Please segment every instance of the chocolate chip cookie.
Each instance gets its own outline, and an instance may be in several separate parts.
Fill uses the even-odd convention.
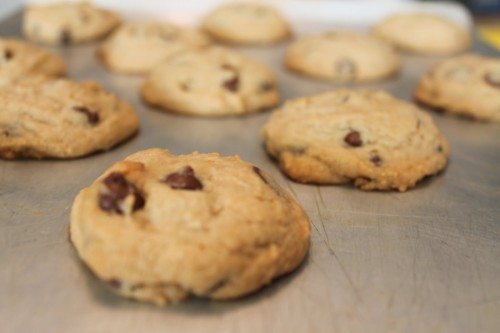
[[[399,57],[388,44],[371,36],[345,31],[331,31],[325,33],[303,37],[291,44],[287,50],[285,58],[285,64],[289,69],[308,76],[339,82],[363,82],[379,80],[393,75],[399,70],[400,64]]]
[[[210,39],[204,34],[196,30],[185,28],[168,23],[146,22],[134,22],[123,25],[108,38],[99,48],[98,55],[107,68],[113,71],[128,74],[142,74],[149,71],[160,62],[172,54],[185,50],[201,48],[210,44]]]
[[[344,89],[308,97],[300,98],[287,102],[283,107],[272,114],[262,131],[268,153],[277,159],[283,172],[292,179],[300,182],[322,184],[339,184],[351,182],[356,186],[364,190],[385,190],[396,189],[403,192],[414,186],[418,181],[429,175],[433,175],[445,168],[450,150],[447,141],[439,131],[430,116],[413,105],[393,97],[384,92],[356,91]]]
[[[194,296],[219,300],[231,299],[251,293],[268,284],[273,279],[294,270],[304,259],[309,245],[310,229],[308,218],[298,204],[267,175],[258,168],[234,156],[224,158],[218,154],[194,154],[176,156],[163,149],[149,149],[134,154],[110,168],[91,185],[80,192],[74,202],[71,213],[70,236],[79,256],[92,272],[121,296],[163,305]]]
[[[120,19],[118,15],[110,11],[95,7],[87,2],[83,3],[65,3],[46,5],[30,5],[25,10],[23,22],[23,33],[29,39],[36,42],[53,45],[64,45],[75,44],[95,40],[107,34],[120,24]]]
[[[265,5],[253,3],[235,3],[231,4],[225,4],[217,8],[206,16],[203,22],[203,28],[213,37],[221,41],[239,44],[271,44],[285,39],[291,35],[290,25],[288,23],[277,10],[272,7]]]
[[[469,48],[471,43],[470,35],[468,31],[456,23],[438,15],[421,13],[401,13],[389,17],[379,23],[373,27],[373,33],[398,48],[405,51],[421,54],[438,55],[448,55],[460,52]]]
[[[473,54],[468,54],[441,61],[423,76],[415,90],[414,95],[417,101],[423,104],[439,110],[460,115],[479,120],[500,122],[500,58],[486,57]]]
[[[279,94],[277,89],[275,76],[271,69],[260,63],[228,49],[219,47],[213,47],[202,50],[181,52],[170,57],[151,71],[142,88],[142,95],[145,101],[151,104],[162,107],[166,110],[191,115],[206,116],[238,115],[255,112],[274,106],[279,102]]]
[[[0,114],[0,157],[5,159],[26,158],[73,158],[108,149],[132,135],[138,128],[139,121],[132,107],[121,101],[94,82],[89,82],[78,83],[62,79],[56,80],[45,79],[34,82],[27,81],[0,89],[0,104],[2,108]]]
[[[34,45],[12,38],[0,38],[0,86],[3,86],[15,83],[21,80],[30,80],[30,77],[40,75],[50,77],[59,77],[65,75],[66,71],[66,65],[63,59],[57,55],[46,51]]]

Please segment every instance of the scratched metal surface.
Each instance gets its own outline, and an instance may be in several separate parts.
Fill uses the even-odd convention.
[[[58,51],[69,61],[71,78],[94,79],[136,106],[142,121],[140,134],[112,151],[72,161],[44,161],[0,162],[0,332],[356,332],[500,332],[500,126],[433,114],[438,125],[451,141],[453,153],[446,172],[423,183],[407,193],[365,193],[348,186],[312,186],[296,184],[285,179],[262,149],[258,130],[270,113],[230,119],[198,119],[171,115],[148,109],[139,102],[137,91],[142,79],[112,75],[104,71],[93,56],[95,45],[85,45]],[[110,293],[81,266],[67,238],[70,207],[75,194],[99,175],[112,163],[138,150],[154,146],[165,147],[177,153],[218,151],[225,154],[235,154],[262,167],[293,193],[309,214],[313,227],[311,248],[308,258],[300,269],[250,297],[230,302],[192,300],[172,307],[160,308],[124,300]],[[280,65],[284,44],[272,48],[242,50],[274,66],[278,72],[284,99],[330,89],[335,86],[297,77],[282,70]],[[404,99],[409,99],[417,78],[435,59],[405,56],[403,74],[397,79],[364,87],[385,89]],[[0,23],[0,35],[19,35],[20,15],[15,15]],[[477,51],[494,54],[484,46],[475,45]]]

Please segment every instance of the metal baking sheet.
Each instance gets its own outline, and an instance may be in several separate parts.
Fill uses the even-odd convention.
[[[270,114],[266,113],[238,118],[208,119],[186,117],[155,111],[141,104],[138,93],[142,78],[116,75],[104,71],[94,58],[95,44],[56,50],[69,61],[69,76],[78,79],[94,79],[136,106],[141,118],[141,130],[138,136],[108,152],[70,161],[0,161],[0,332],[344,332],[500,332],[500,126],[431,113],[440,128],[452,143],[451,163],[444,173],[423,182],[416,188],[405,193],[362,192],[350,186],[309,186],[291,182],[284,177],[263,150],[259,129]],[[312,242],[308,258],[296,272],[280,279],[252,296],[229,302],[218,302],[195,299],[173,306],[162,308],[126,300],[113,295],[82,266],[68,240],[69,213],[73,199],[79,190],[89,184],[111,164],[138,150],[150,147],[165,147],[176,153],[217,151],[226,154],[236,154],[261,167],[292,192],[308,213],[312,223]],[[241,48],[242,52],[260,59],[274,67],[278,73],[284,99],[325,91],[338,86],[296,76],[283,70],[281,64],[285,43],[267,48]],[[437,59],[403,55],[403,71],[398,78],[381,83],[360,86],[369,89],[384,89],[408,101],[417,78]],[[19,35],[20,13],[0,22],[0,35]],[[493,50],[476,43],[476,52],[499,56]]]

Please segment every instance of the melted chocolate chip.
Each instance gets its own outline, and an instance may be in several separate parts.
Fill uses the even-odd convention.
[[[261,178],[264,183],[268,184],[268,182],[263,175],[261,171],[257,166],[253,166],[253,171]]]
[[[260,84],[259,89],[262,92],[267,92],[273,90],[275,85],[271,82],[269,82],[265,81]]]
[[[196,177],[194,171],[190,166],[187,166],[180,171],[172,173],[166,176],[166,178],[161,181],[168,184],[172,189],[193,190],[202,190],[203,186],[201,182]]]
[[[4,57],[7,61],[8,60],[12,59],[14,55],[13,51],[9,49],[5,49],[4,52]]]
[[[126,198],[131,192],[134,196],[134,202],[132,206],[132,211],[135,211],[144,207],[145,203],[144,197],[134,185],[128,182],[122,174],[117,172],[113,172],[104,179],[103,182],[106,186],[108,190],[108,193],[101,193],[99,196],[99,207],[105,211],[113,211],[122,215],[123,211],[120,207],[120,201]]]
[[[379,166],[382,164],[382,158],[377,154],[375,154],[371,156],[370,160],[374,165],[378,167]]]
[[[76,106],[72,109],[78,112],[82,113],[86,115],[89,123],[92,125],[94,125],[98,123],[100,119],[99,114],[95,111],[93,111],[88,108],[84,106]]]
[[[356,131],[350,131],[344,138],[344,142],[345,142],[349,145],[355,147],[359,147],[363,144],[360,133]]]
[[[108,280],[107,282],[112,288],[116,289],[120,289],[122,284],[121,280],[113,278],[113,279]]]
[[[68,29],[63,29],[60,34],[60,40],[62,45],[69,45],[71,42],[71,35]]]
[[[222,84],[224,88],[232,92],[236,92],[238,90],[239,86],[239,79],[238,75],[235,75],[235,76],[223,82],[223,84]]]
[[[440,145],[438,145],[436,149],[437,152],[442,153],[443,151],[443,147]]]
[[[494,88],[500,89],[500,71],[496,72],[494,72],[493,71],[485,74],[484,79],[487,84]]]

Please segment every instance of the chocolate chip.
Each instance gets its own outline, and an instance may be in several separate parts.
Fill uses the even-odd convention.
[[[356,131],[351,131],[344,137],[344,141],[349,145],[355,147],[359,147],[363,144],[360,133]]]
[[[267,92],[273,90],[275,86],[274,83],[265,81],[260,84],[259,89],[262,92]]]
[[[437,152],[442,153],[443,151],[443,147],[440,145],[438,145],[436,149]]]
[[[235,75],[235,76],[223,82],[223,87],[232,92],[236,92],[238,90],[239,86],[239,79],[238,75]]]
[[[68,29],[63,29],[60,34],[60,40],[62,45],[69,45],[71,42],[71,35]]]
[[[118,199],[124,199],[129,193],[129,184],[123,174],[117,172],[113,172],[104,179],[103,182],[107,187],[114,197]]]
[[[338,61],[337,61],[335,65],[335,69],[336,73],[338,73],[341,78],[346,79],[352,79],[354,76],[356,72],[356,67],[353,61],[352,61],[348,59],[342,59]]]
[[[268,184],[268,182],[263,175],[261,171],[257,166],[253,166],[253,171],[261,178],[264,183]]]
[[[378,167],[379,166],[382,164],[382,160],[380,156],[377,154],[375,154],[371,156],[370,160],[374,165]]]
[[[10,60],[14,56],[13,51],[9,49],[5,49],[4,52],[4,57],[6,60]]]
[[[113,278],[114,279],[111,279],[107,281],[110,286],[115,289],[120,289],[122,284],[121,280]]]
[[[99,114],[95,111],[93,111],[88,108],[84,106],[76,106],[72,109],[78,112],[82,113],[86,115],[89,123],[92,125],[94,125],[98,123],[100,119]]]
[[[196,177],[194,171],[190,166],[186,166],[180,171],[172,173],[166,176],[166,178],[161,181],[168,184],[172,189],[193,190],[202,190],[203,186],[201,182]]]
[[[99,196],[99,204],[100,208],[106,211],[113,211],[122,215],[123,211],[120,207],[120,201],[126,198],[131,192],[134,196],[134,202],[132,206],[132,211],[135,211],[144,207],[145,202],[144,198],[138,189],[133,184],[129,183],[121,173],[113,172],[104,179],[103,182],[106,186],[108,190],[108,193],[101,193]]]
[[[495,71],[497,72],[491,71],[487,73],[486,73],[484,77],[484,79],[486,83],[494,88],[500,89],[500,71]]]

